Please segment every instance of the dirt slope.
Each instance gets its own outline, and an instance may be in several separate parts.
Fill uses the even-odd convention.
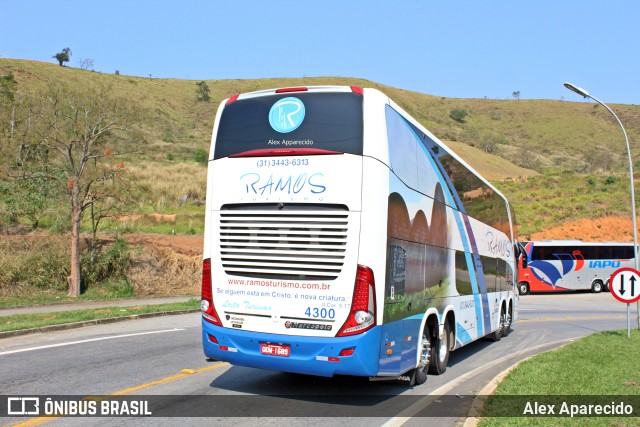
[[[562,224],[544,231],[534,233],[530,236],[530,240],[579,240],[591,242],[605,242],[609,241],[624,242],[633,242],[633,229],[631,217],[619,217],[604,217],[596,219],[582,219],[575,221]]]

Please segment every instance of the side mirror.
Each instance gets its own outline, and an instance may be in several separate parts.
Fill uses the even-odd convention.
[[[528,265],[528,256],[526,250],[523,245],[519,242],[516,243],[517,251],[517,252],[520,258],[521,256],[522,262],[522,267],[527,269]]]

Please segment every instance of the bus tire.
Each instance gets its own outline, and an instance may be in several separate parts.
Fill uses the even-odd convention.
[[[427,378],[427,374],[429,367],[429,360],[431,352],[431,347],[428,328],[425,325],[425,330],[422,335],[421,348],[420,359],[416,368],[412,369],[409,376],[410,378],[410,385],[420,385],[426,382]]]
[[[518,290],[520,295],[525,295],[529,294],[530,289],[529,288],[529,284],[525,282],[520,282],[518,285]]]
[[[596,280],[592,283],[591,290],[594,293],[599,293],[603,291],[604,286],[602,281],[600,280]]]
[[[504,324],[506,320],[506,312],[504,308],[504,306],[502,306],[500,314],[499,323],[498,328],[490,334],[489,333],[489,338],[495,342],[496,342],[500,341],[503,336],[504,328]]]
[[[429,369],[428,373],[438,375],[443,374],[446,370],[448,362],[451,345],[451,332],[449,322],[445,320],[442,340],[437,333],[437,331],[431,347],[431,351]]]
[[[504,316],[502,320],[502,337],[506,337],[509,335],[511,328],[512,319],[511,312],[511,308],[504,313],[503,314]]]

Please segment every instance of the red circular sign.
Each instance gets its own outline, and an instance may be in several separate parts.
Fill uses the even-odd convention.
[[[616,299],[624,303],[632,303],[640,300],[640,272],[632,268],[620,268],[611,275],[609,282],[609,290]]]

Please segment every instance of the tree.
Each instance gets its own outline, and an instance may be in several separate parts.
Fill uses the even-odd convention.
[[[206,82],[205,81],[201,81],[196,83],[197,88],[196,89],[196,99],[199,101],[204,102],[208,102],[210,99],[210,90]]]
[[[62,191],[67,202],[71,221],[71,252],[69,286],[69,296],[78,297],[81,289],[81,267],[80,228],[83,214],[99,200],[106,199],[109,187],[125,169],[125,163],[117,158],[133,152],[119,147],[124,146],[123,133],[130,131],[134,115],[124,102],[110,97],[108,87],[97,90],[85,89],[81,94],[56,88],[40,95],[30,103],[30,119],[24,132],[16,134],[16,162],[13,172],[20,179],[27,180],[44,179],[56,183],[58,189]]]
[[[66,47],[60,52],[53,56],[59,63],[60,66],[64,66],[64,62],[65,63],[70,61],[70,57],[72,53],[70,49],[71,48]]]
[[[9,72],[9,74],[0,77],[0,99],[5,98],[9,101],[14,101],[15,95],[17,88],[17,83],[14,76],[12,72]]]
[[[6,138],[0,138],[0,153],[4,147],[6,141],[10,141],[12,138],[15,125],[15,110],[17,87],[18,85],[12,72],[0,78],[0,112],[11,112],[8,114],[0,114],[0,136],[4,136]]]
[[[84,70],[89,70],[93,71],[94,67],[94,60],[90,58],[85,58],[80,61],[80,68]]]
[[[512,94],[513,97],[517,100],[521,99],[520,98],[520,91],[514,91]]]

